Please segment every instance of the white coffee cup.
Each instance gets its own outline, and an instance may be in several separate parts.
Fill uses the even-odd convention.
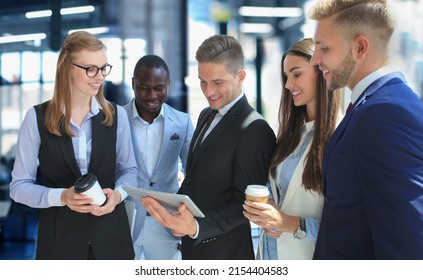
[[[246,196],[246,200],[251,201],[266,203],[267,203],[269,194],[269,190],[268,190],[267,186],[261,185],[248,185],[245,191]]]
[[[103,190],[97,180],[97,177],[93,174],[87,173],[79,178],[75,183],[74,186],[76,192],[88,196],[88,197],[93,199],[92,205],[98,206],[102,206],[106,201],[106,197],[103,191]]]

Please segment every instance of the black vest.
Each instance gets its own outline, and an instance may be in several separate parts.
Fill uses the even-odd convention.
[[[134,256],[129,226],[124,203],[120,203],[112,213],[98,217],[91,214],[84,214],[73,211],[67,207],[53,207],[41,209],[38,233],[36,259],[86,259],[90,243],[94,254],[97,259],[133,259]],[[45,124],[45,114],[48,101],[34,107],[36,112],[38,128],[41,140],[39,155],[40,180],[44,186],[52,188],[67,188],[72,187],[81,174],[75,158],[71,137],[64,133],[62,128],[62,136],[58,137],[47,131]],[[104,116],[101,110],[98,114],[91,119],[92,125],[92,150],[88,172],[96,175],[100,184],[104,188],[114,188],[115,183],[116,157],[116,142],[117,118],[115,114],[113,125],[109,127],[103,125]]]

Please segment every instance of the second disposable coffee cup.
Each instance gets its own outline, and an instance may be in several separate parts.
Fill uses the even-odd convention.
[[[102,206],[106,201],[106,197],[100,185],[97,180],[97,178],[94,174],[88,173],[79,178],[75,183],[74,186],[76,192],[88,196],[88,197],[93,199],[92,205],[98,206]]]
[[[248,185],[245,191],[246,196],[246,200],[251,201],[266,203],[267,203],[269,194],[269,190],[268,190],[267,186],[259,185]]]

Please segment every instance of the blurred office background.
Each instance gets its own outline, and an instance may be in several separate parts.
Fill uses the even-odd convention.
[[[280,81],[280,61],[282,53],[295,42],[305,37],[313,37],[314,23],[307,19],[307,11],[313,0],[116,0],[0,0],[0,154],[1,158],[0,173],[0,259],[33,259],[37,226],[37,210],[14,203],[9,199],[8,186],[14,155],[13,149],[21,122],[28,108],[52,97],[57,56],[64,37],[75,30],[84,29],[95,34],[107,44],[109,63],[113,65],[113,69],[106,82],[106,96],[122,106],[132,99],[131,80],[134,65],[141,56],[152,53],[162,56],[168,63],[171,73],[171,88],[168,103],[178,109],[190,113],[195,126],[199,112],[208,105],[199,87],[195,51],[204,39],[216,33],[232,35],[239,39],[245,50],[247,78],[244,84],[244,90],[249,100],[275,130],[281,90]],[[397,28],[392,41],[392,61],[399,69],[404,71],[410,85],[421,98],[423,90],[423,0],[390,0],[395,10],[401,12],[397,17]],[[343,102],[348,103],[348,91]],[[254,228],[252,234],[257,235],[258,229]]]

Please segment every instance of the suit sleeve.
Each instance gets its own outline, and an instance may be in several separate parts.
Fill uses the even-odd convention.
[[[376,258],[383,259],[423,259],[423,229],[422,225],[423,209],[423,123],[420,118],[403,106],[398,106],[394,104],[375,105],[366,109],[360,116],[358,129],[354,134],[354,157],[358,165],[358,174],[362,189],[363,200],[366,216],[361,218],[366,219],[371,230]]]

